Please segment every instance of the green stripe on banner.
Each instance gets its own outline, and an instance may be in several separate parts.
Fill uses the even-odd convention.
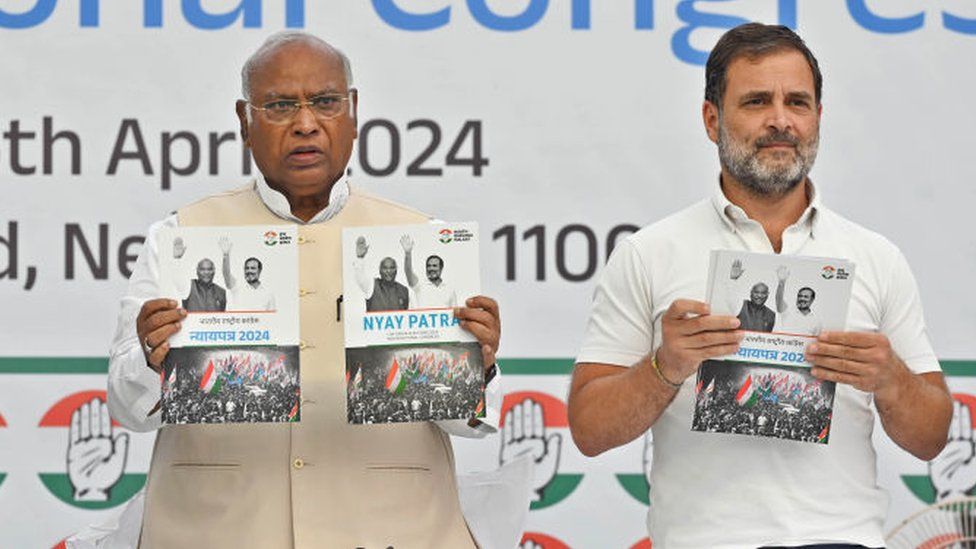
[[[0,374],[105,374],[108,369],[108,359],[104,357],[0,357]],[[498,360],[503,373],[514,375],[569,375],[572,371],[575,359],[569,358],[509,358]],[[945,374],[951,377],[976,377],[976,360],[942,360],[941,365]]]
[[[976,377],[976,361],[968,360],[942,360],[940,363],[946,376],[961,377]]]
[[[108,357],[0,357],[0,374],[105,374],[108,370]]]
[[[512,358],[508,359],[499,359],[499,365],[503,374],[526,375],[567,375],[571,373],[574,365],[574,359],[568,358]]]

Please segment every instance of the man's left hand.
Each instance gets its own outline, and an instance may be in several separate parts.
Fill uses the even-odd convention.
[[[892,349],[888,338],[882,334],[855,332],[824,332],[806,349],[806,359],[815,365],[810,372],[816,378],[850,385],[860,390],[876,394],[894,389],[898,384],[899,377],[908,371]]]
[[[495,363],[500,337],[500,320],[498,306],[495,300],[484,296],[475,296],[465,301],[466,307],[456,307],[454,314],[460,321],[460,326],[476,337],[481,346],[484,367],[486,371]]]

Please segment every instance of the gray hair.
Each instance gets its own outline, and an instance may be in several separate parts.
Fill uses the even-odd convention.
[[[333,53],[340,59],[348,86],[353,86],[353,79],[351,65],[348,57],[339,49],[318,37],[308,33],[299,31],[282,31],[269,36],[264,42],[245,62],[241,71],[241,91],[244,98],[250,101],[251,85],[251,79],[255,71],[264,59],[280,47],[294,43],[304,43],[320,47]]]

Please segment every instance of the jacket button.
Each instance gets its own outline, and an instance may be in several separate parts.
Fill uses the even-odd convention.
[[[296,458],[293,462],[293,465],[295,469],[302,469],[305,465],[304,461],[300,458]]]

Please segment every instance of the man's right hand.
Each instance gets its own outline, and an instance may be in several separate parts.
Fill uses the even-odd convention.
[[[673,302],[662,318],[662,328],[663,342],[656,355],[658,365],[666,379],[678,383],[695,373],[701,363],[705,360],[736,353],[744,332],[737,330],[741,322],[735,316],[711,315],[709,305],[699,301],[680,299]]]
[[[365,256],[368,251],[369,247],[366,240],[364,236],[359,236],[356,241],[356,256],[361,259]]]
[[[737,259],[732,262],[730,272],[730,280],[738,280],[744,273],[744,269],[742,268],[742,264],[741,260]]]
[[[158,373],[169,349],[168,338],[180,329],[182,320],[186,317],[186,310],[178,307],[178,301],[163,298],[150,300],[144,303],[136,320],[136,327],[137,335],[145,353],[148,366]]]
[[[173,257],[176,259],[180,259],[184,255],[186,251],[186,247],[184,242],[181,237],[176,237],[173,242]]]

